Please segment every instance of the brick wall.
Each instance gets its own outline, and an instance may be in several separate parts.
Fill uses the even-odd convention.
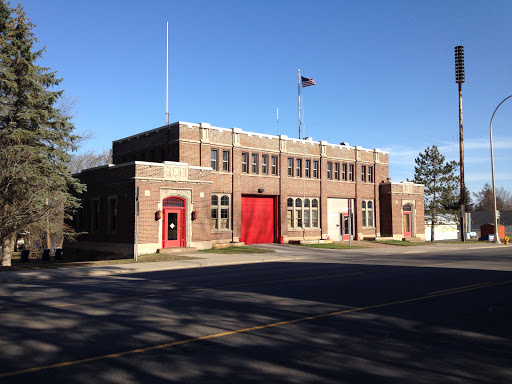
[[[291,139],[284,135],[277,136],[248,133],[236,128],[230,129],[215,128],[206,123],[194,124],[179,122],[114,142],[114,163],[119,164],[130,158],[145,158],[155,156],[155,162],[150,164],[137,162],[114,167],[82,172],[81,177],[89,186],[87,201],[96,193],[102,199],[108,199],[108,194],[119,194],[123,210],[124,220],[117,239],[133,241],[134,190],[138,185],[140,192],[139,243],[154,244],[161,242],[162,220],[155,220],[155,212],[161,209],[162,196],[167,190],[182,191],[188,200],[187,223],[187,242],[217,242],[238,240],[240,233],[242,195],[273,196],[277,198],[279,209],[280,234],[284,239],[304,236],[318,238],[327,236],[327,197],[354,199],[355,231],[359,237],[395,236],[402,227],[401,210],[395,206],[409,200],[415,207],[415,227],[418,234],[423,229],[423,190],[416,185],[397,201],[398,192],[393,189],[396,183],[388,183],[388,153],[345,145],[336,145],[321,141]],[[298,229],[288,228],[287,215],[287,197],[306,197],[319,199],[319,228]],[[211,193],[231,195],[231,230],[211,230]],[[164,166],[155,163],[164,159],[188,164],[188,180],[174,180],[164,175]],[[363,228],[362,201],[373,201],[374,226]],[[343,164],[354,166],[354,180],[343,180],[342,171]],[[229,151],[229,171],[222,170],[222,151]],[[271,161],[273,155],[279,158],[277,176],[271,175]],[[210,168],[212,149],[218,151],[217,171]],[[92,241],[109,241],[115,237],[97,234],[88,238]],[[249,153],[248,172],[242,172],[242,153]],[[269,156],[268,174],[263,174],[263,155]],[[258,163],[256,173],[252,169],[252,155],[258,155]],[[293,159],[293,176],[288,176],[288,158]],[[313,178],[313,163],[318,160],[318,178]],[[311,160],[310,176],[306,178],[306,160]],[[196,212],[196,220],[191,221],[189,217],[192,209]],[[297,159],[301,159],[300,176],[297,175]],[[338,180],[335,174],[335,164],[339,165]],[[332,171],[328,178],[328,164],[332,164]],[[366,181],[362,180],[363,166],[366,172]],[[371,167],[373,180],[367,179]]]

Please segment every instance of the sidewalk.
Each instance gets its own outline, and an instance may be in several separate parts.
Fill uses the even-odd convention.
[[[36,280],[45,280],[58,278],[103,276],[183,269],[219,266],[236,265],[267,262],[288,261],[299,260],[309,257],[309,248],[290,245],[262,244],[256,247],[274,250],[276,252],[264,253],[238,254],[225,254],[194,252],[187,253],[183,255],[196,257],[199,259],[156,262],[152,262],[84,267],[74,267],[55,269],[40,269],[17,271],[0,271],[0,282],[20,282]],[[438,243],[430,245],[424,245],[405,247],[374,243],[370,247],[365,241],[365,248],[341,250],[348,256],[352,256],[357,253],[408,253],[435,252],[462,249],[468,250],[478,248],[500,247],[505,245],[500,245],[485,243],[477,243],[464,245],[460,244],[446,244]],[[359,241],[354,241],[353,246],[358,245]],[[332,255],[333,250],[326,250]]]
[[[150,262],[127,264],[120,264],[103,266],[81,267],[73,267],[54,269],[40,269],[17,271],[4,271],[0,272],[0,283],[5,282],[19,282],[35,280],[45,280],[59,278],[104,276],[148,272],[205,267],[247,264],[265,262],[288,261],[301,259],[305,256],[294,256],[287,252],[277,252],[267,253],[235,254],[221,254],[196,252],[184,253],[183,255],[196,257],[199,259],[156,262]]]

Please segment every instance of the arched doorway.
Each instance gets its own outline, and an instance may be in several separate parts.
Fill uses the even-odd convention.
[[[403,207],[403,236],[406,237],[411,237],[412,234],[411,223],[412,208],[411,204],[405,204]]]
[[[168,197],[162,201],[163,215],[163,220],[162,243],[163,248],[176,247],[186,247],[186,203],[184,199],[176,197]]]

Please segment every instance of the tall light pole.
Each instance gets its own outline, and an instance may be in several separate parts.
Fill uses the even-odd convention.
[[[460,160],[460,205],[461,215],[460,219],[461,241],[465,241],[465,196],[464,173],[464,158],[463,135],[463,125],[462,102],[462,85],[465,81],[464,58],[464,46],[455,46],[455,75],[456,83],[458,83],[459,97],[459,138]]]
[[[490,142],[491,156],[492,178],[493,198],[494,220],[494,243],[500,243],[498,226],[497,213],[496,192],[495,185],[494,164],[493,151],[492,128],[492,121],[495,114],[499,107],[508,99],[512,97],[511,95],[506,98],[497,106],[492,115],[490,122]]]

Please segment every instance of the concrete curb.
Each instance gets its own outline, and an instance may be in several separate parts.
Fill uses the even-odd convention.
[[[88,267],[73,267],[58,269],[47,270],[43,269],[26,271],[10,271],[0,272],[0,282],[4,283],[23,282],[64,278],[96,277],[153,272],[175,270],[213,267],[261,263],[289,261],[301,259],[305,257],[295,256],[287,257],[269,257],[254,259],[233,260],[225,261],[212,261],[206,259],[203,263],[196,260],[188,262],[179,261],[155,262],[150,262],[138,264],[134,264]]]
[[[185,269],[213,267],[273,262],[291,261],[308,258],[307,252],[308,248],[291,245],[268,244],[260,247],[274,250],[274,253],[267,253],[256,256],[252,254],[224,255],[207,255],[200,253],[188,253],[188,255],[201,257],[201,259],[160,262],[151,262],[136,264],[123,264],[104,266],[82,267],[73,267],[58,269],[44,269],[21,271],[6,271],[0,272],[0,283],[26,282],[30,281],[45,280],[60,278],[64,279],[69,278],[94,277],[108,276]],[[398,253],[407,254],[461,250],[469,250],[500,247],[507,247],[507,245],[487,243],[470,245],[452,244],[442,244],[438,243],[433,245],[424,245],[409,247],[403,247],[390,245],[383,247],[373,247],[350,249],[323,249],[331,256],[335,253],[353,257],[356,253],[365,254],[372,253],[376,255],[381,254]],[[290,250],[298,251],[293,256]],[[285,257],[282,253],[291,255]]]

